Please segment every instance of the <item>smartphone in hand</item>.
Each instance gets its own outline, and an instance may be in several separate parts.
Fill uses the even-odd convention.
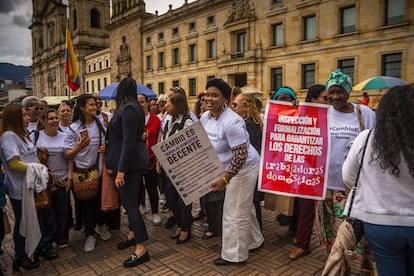
[[[83,138],[88,138],[89,136],[88,131],[85,127],[85,129],[82,129],[80,132],[80,137]]]

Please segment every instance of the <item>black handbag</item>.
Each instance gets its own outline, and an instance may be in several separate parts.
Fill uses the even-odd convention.
[[[356,240],[356,243],[360,243],[359,242],[364,234],[365,234],[363,224],[364,223],[360,220],[355,218],[351,218],[351,211],[355,196],[360,174],[363,164],[365,154],[369,138],[371,134],[372,130],[370,130],[367,137],[366,142],[364,146],[362,156],[357,175],[355,182],[355,183],[352,189],[349,207],[348,213],[346,219],[352,226]]]

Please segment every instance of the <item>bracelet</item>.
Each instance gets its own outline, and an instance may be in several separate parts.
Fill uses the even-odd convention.
[[[222,179],[225,183],[227,186],[229,183],[229,182],[223,175]]]

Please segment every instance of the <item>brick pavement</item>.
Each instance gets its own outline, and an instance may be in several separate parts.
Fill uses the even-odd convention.
[[[220,255],[221,237],[205,240],[200,239],[207,228],[202,225],[205,221],[195,221],[192,231],[192,239],[187,243],[180,245],[175,245],[175,240],[170,239],[173,229],[166,229],[162,226],[153,226],[151,222],[151,216],[149,212],[145,215],[146,224],[150,239],[146,244],[151,256],[151,261],[130,269],[124,269],[122,263],[132,252],[132,247],[123,251],[116,250],[116,244],[120,241],[127,231],[127,221],[126,216],[122,215],[121,231],[112,231],[112,239],[104,242],[97,237],[96,251],[89,253],[83,252],[84,236],[80,231],[70,231],[70,247],[59,250],[59,258],[49,261],[42,259],[39,269],[21,273],[13,273],[17,275],[112,275],[201,275],[205,276],[212,275],[320,275],[327,257],[319,249],[316,235],[313,235],[311,244],[312,254],[292,262],[287,256],[294,247],[292,238],[286,238],[287,227],[276,224],[275,219],[276,213],[263,209],[263,220],[265,243],[263,247],[250,254],[248,261],[243,264],[217,267],[213,262]],[[9,233],[3,243],[4,254],[0,258],[0,267],[6,275],[12,275],[12,259],[14,255],[13,244]],[[163,224],[166,220],[166,216],[162,215]],[[353,268],[353,273],[358,266],[357,262]]]

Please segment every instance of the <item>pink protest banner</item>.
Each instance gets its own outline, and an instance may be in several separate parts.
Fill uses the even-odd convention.
[[[285,102],[268,100],[266,108],[264,124],[259,179],[259,190],[266,192],[283,195],[312,199],[324,199],[326,192],[326,185],[329,151],[328,106],[320,104],[300,103],[298,107],[294,108],[291,103]]]

